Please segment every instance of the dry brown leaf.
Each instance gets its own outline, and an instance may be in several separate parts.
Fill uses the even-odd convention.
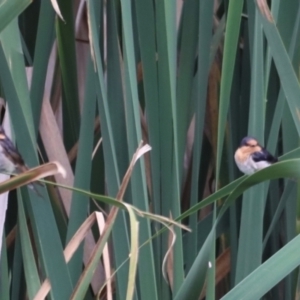
[[[102,214],[98,212],[95,212],[89,216],[80,227],[71,239],[67,245],[64,251],[64,255],[66,263],[68,263],[82,242],[88,235],[90,231],[91,228],[97,219],[97,214]],[[34,300],[37,300],[44,299],[50,291],[51,287],[50,281],[47,278],[43,283],[35,297]],[[99,228],[101,228],[102,224],[100,225],[98,224]]]
[[[274,23],[274,20],[267,3],[266,0],[257,0],[257,4],[260,11],[261,11],[262,15],[266,17],[269,22]]]
[[[94,212],[96,213],[91,214],[80,227],[71,239],[64,251],[65,261],[66,259],[67,264],[71,258],[85,237],[86,237],[95,221],[99,212]],[[142,146],[142,141],[139,147],[133,156],[132,160],[128,169],[125,175],[118,194],[119,198],[116,199],[121,200],[124,195],[127,186],[135,163],[142,155],[152,148],[148,145]],[[103,229],[101,222],[99,226],[102,230],[102,234],[93,250],[92,256],[90,257],[89,261],[93,260],[93,255],[95,255],[95,250],[99,246],[101,242],[105,232],[109,226],[111,222],[113,222],[118,210],[115,206],[111,211]],[[35,300],[39,300],[45,298],[49,292],[51,287],[50,283],[48,279],[46,279],[39,290],[34,299]],[[80,278],[78,282],[80,282]]]
[[[125,175],[124,176],[123,180],[116,198],[117,200],[122,201],[123,197],[133,170],[134,165],[139,158],[145,153],[149,151],[151,148],[150,146],[146,144],[147,145],[142,146],[142,140],[138,148],[134,154],[132,158],[131,162]],[[97,242],[97,243],[91,256],[89,261],[86,266],[86,269],[93,260],[95,255],[97,255],[97,250],[100,246],[104,237],[105,237],[107,232],[110,228],[116,217],[119,210],[119,208],[115,206],[111,209],[111,210],[108,216],[101,236]],[[73,299],[73,296],[76,292],[84,274],[85,270],[84,270],[78,281],[77,285],[76,285],[72,295],[71,294],[71,299]]]
[[[103,250],[103,263],[105,271],[106,283],[106,294],[107,300],[111,300],[113,299],[112,282],[112,276],[110,259],[108,247],[108,245],[106,244]],[[100,234],[101,235],[102,234],[105,227],[105,221],[102,213],[97,212],[96,217],[97,217],[97,221]]]
[[[2,182],[1,181],[0,188],[0,193],[3,193],[9,190],[11,190],[12,185],[14,189],[15,188],[26,185],[33,182],[38,180],[52,175],[59,174],[64,177],[66,174],[64,168],[57,162],[51,162],[44,164],[34,168],[28,170],[16,176],[14,176],[9,179]]]
[[[172,227],[169,227],[170,231],[169,230],[168,241],[168,250],[165,256],[166,262],[167,273],[167,277],[166,279],[166,275],[164,275],[166,282],[168,278],[168,281],[171,289],[173,292],[173,282],[174,278],[173,277],[173,273],[174,269],[173,268],[174,258],[174,254],[173,247],[175,243],[176,237],[176,236],[172,225]]]
[[[51,107],[49,102],[46,98],[43,102],[40,125],[40,132],[43,143],[49,160],[56,160],[60,162],[66,171],[67,175],[66,178],[59,176],[55,176],[56,182],[64,185],[73,186],[74,181],[74,177],[62,139],[58,126]],[[70,206],[72,194],[72,191],[60,188],[58,188],[61,196],[64,207],[68,216],[70,211]]]
[[[134,166],[137,160],[143,155],[147,152],[151,150],[151,149],[150,145],[147,144],[143,146],[142,147],[143,141],[141,141],[137,150],[134,154],[130,164],[124,176],[118,193],[116,197],[117,200],[121,200],[123,198],[124,194],[129,182]]]
[[[62,21],[65,22],[65,21],[60,11],[60,9],[56,0],[51,0],[51,1],[53,8],[58,16],[59,16]]]

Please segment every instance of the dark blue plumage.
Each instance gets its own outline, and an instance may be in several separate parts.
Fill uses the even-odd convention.
[[[278,159],[276,158],[271,154],[264,148],[262,148],[261,151],[252,153],[252,159],[256,162],[263,161],[267,161],[271,163],[274,163],[278,161]]]
[[[236,163],[238,167],[243,173],[248,174],[252,174],[257,171],[267,167],[274,163],[276,163],[278,160],[264,148],[260,145],[256,139],[252,137],[244,137],[240,143],[240,147],[236,150],[234,158]]]

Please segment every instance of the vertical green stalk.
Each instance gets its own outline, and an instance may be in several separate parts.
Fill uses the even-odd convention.
[[[85,88],[85,100],[83,106],[82,119],[79,138],[78,153],[76,161],[76,165],[74,182],[74,186],[81,189],[89,190],[90,184],[92,161],[92,157],[94,136],[94,125],[96,105],[96,95],[95,86],[93,80],[94,76],[93,71],[93,65],[90,57],[87,66],[87,74]],[[68,225],[66,245],[86,218],[89,208],[89,198],[78,193],[73,193]],[[83,244],[68,265],[74,286],[77,281],[81,273],[83,257]]]
[[[216,186],[218,186],[218,182],[220,177],[220,172],[221,162],[225,132],[226,125],[227,119],[227,114],[230,101],[230,97],[233,74],[238,43],[240,29],[240,25],[243,6],[244,1],[236,0],[230,0],[229,3],[227,17],[225,36],[224,49],[223,56],[222,71],[220,93],[219,109],[218,132],[218,140],[216,170],[216,178],[217,182]]]
[[[198,68],[196,76],[197,94],[195,112],[195,129],[193,153],[192,180],[190,206],[195,205],[198,201],[199,197],[198,193],[199,189],[198,187],[199,175],[200,161],[202,153],[202,145],[204,124],[208,82],[209,72],[209,61],[210,49],[212,37],[213,5],[213,1],[202,1],[199,7],[199,32],[198,55]],[[198,251],[197,243],[198,239],[198,233],[197,229],[198,225],[198,217],[196,213],[189,218],[189,225],[192,231],[192,232],[188,234],[188,245],[187,250],[189,253],[187,257],[186,267],[188,271],[194,261]]]
[[[265,198],[264,185],[262,184],[252,188],[244,194],[242,210],[241,225],[240,231],[239,246],[237,261],[237,267],[235,280],[237,284],[252,271],[261,264],[262,256],[262,245],[263,221],[265,202]],[[256,13],[255,16],[255,25],[253,39],[254,37],[252,54],[251,83],[251,91],[249,115],[248,135],[256,137],[263,145],[264,137],[265,107],[264,94],[264,80],[263,57],[264,53],[263,48],[263,42],[262,29]]]
[[[133,25],[133,20],[131,4],[128,0],[121,1],[123,38],[124,70],[125,104],[126,121],[127,141],[127,145],[130,158],[136,150],[142,138],[140,122],[140,106],[138,96],[136,72],[136,66],[134,52]],[[151,242],[140,250],[139,259],[139,281],[141,298],[157,299],[157,291],[154,267],[154,258],[153,253],[152,244]],[[142,158],[137,162],[131,177],[131,187],[132,203],[140,209],[149,211],[145,172],[145,166]],[[150,224],[148,220],[140,220],[140,242],[143,243],[151,237]],[[147,273],[143,272],[147,269]]]
[[[78,91],[76,54],[75,45],[75,40],[74,19],[73,12],[74,8],[73,1],[69,0],[57,0],[58,4],[62,14],[64,21],[57,17],[56,22],[56,31],[58,50],[59,61],[62,78],[63,90],[62,94],[63,104],[64,139],[66,148],[68,150],[75,144],[78,138],[80,125],[79,110],[79,100]]]

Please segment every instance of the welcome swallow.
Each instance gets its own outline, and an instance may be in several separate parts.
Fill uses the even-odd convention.
[[[278,161],[278,159],[268,152],[265,148],[261,146],[255,138],[251,137],[244,137],[241,142],[239,147],[236,151],[234,156],[236,164],[241,172],[248,175],[252,174],[257,171],[267,167]]]

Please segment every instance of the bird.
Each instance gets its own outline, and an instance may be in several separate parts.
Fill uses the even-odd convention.
[[[2,173],[4,172],[10,174],[17,173],[21,173],[27,171],[28,169],[21,155],[16,148],[13,143],[10,139],[6,134],[4,129],[2,125],[0,125],[0,172]]]
[[[263,147],[259,143],[255,138],[247,136],[243,138],[238,149],[236,151],[234,156],[236,164],[240,171],[245,174],[250,175],[254,173],[259,170],[263,169],[270,166],[278,161],[278,159],[270,153]]]
[[[17,173],[18,174],[22,173],[30,169],[28,167],[25,163],[21,155],[16,148],[13,143],[10,139],[6,134],[4,129],[2,125],[0,125],[0,173],[6,173],[10,175]],[[28,184],[29,188],[33,189],[38,196],[42,197],[38,190],[37,191],[36,184],[43,186],[42,185],[42,184],[38,182]]]

